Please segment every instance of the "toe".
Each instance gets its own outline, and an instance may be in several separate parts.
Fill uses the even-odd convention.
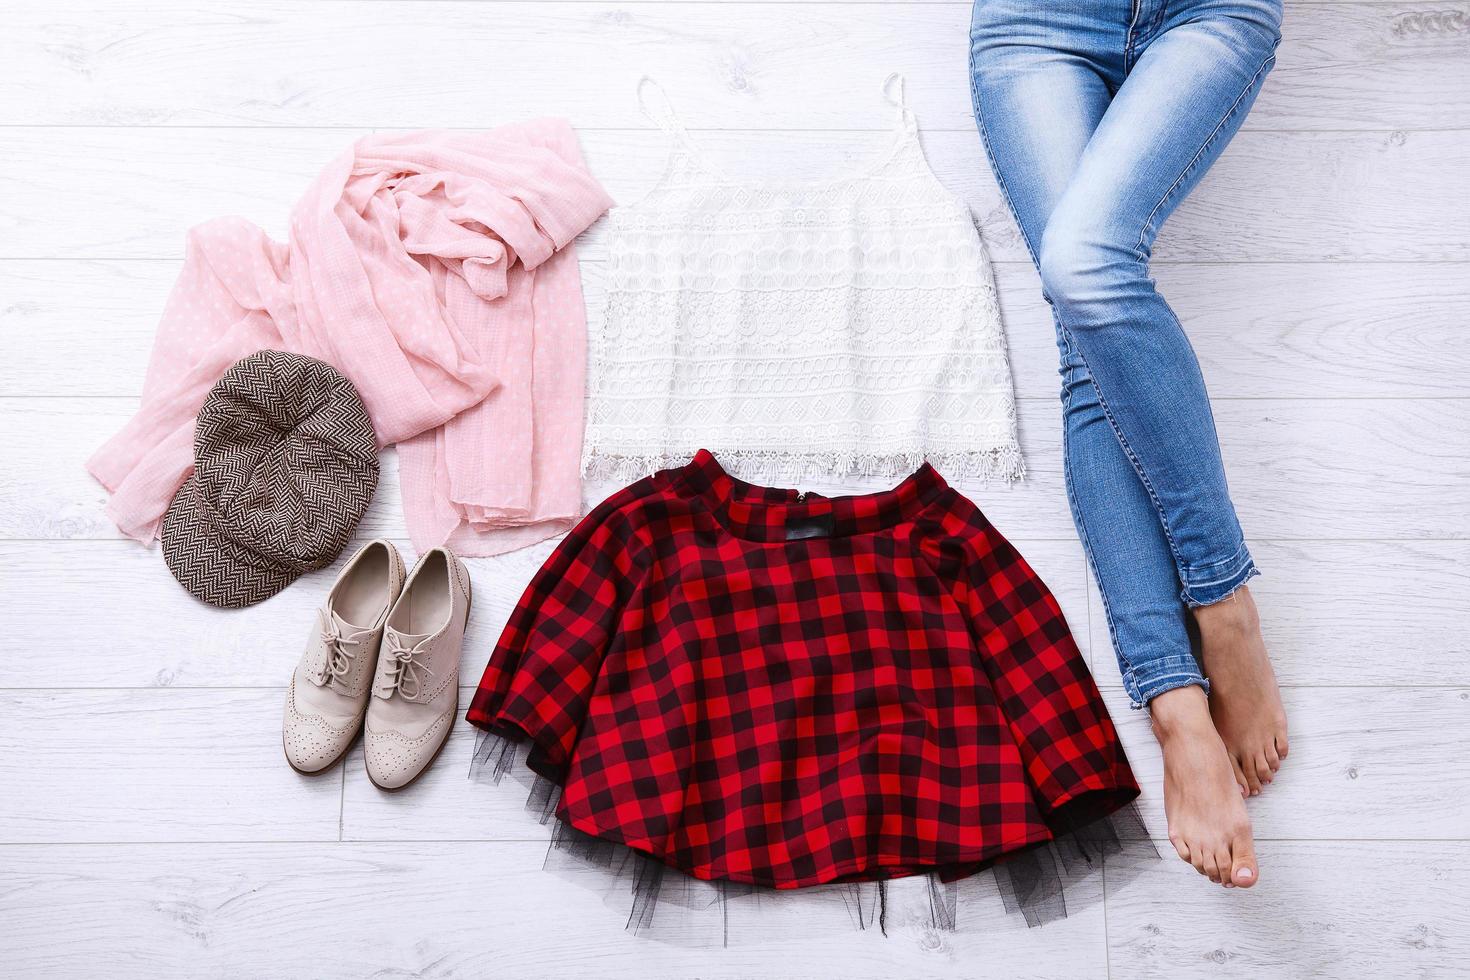
[[[1245,888],[1253,886],[1258,878],[1258,870],[1252,837],[1248,826],[1247,827],[1232,840],[1231,853],[1231,866],[1230,879],[1235,886]]]
[[[1261,790],[1261,783],[1253,760],[1248,757],[1242,760],[1233,760],[1237,770],[1244,774],[1247,791],[1250,796],[1258,795]]]
[[[1274,742],[1279,758],[1284,760],[1288,756],[1289,746],[1288,739],[1284,732],[1275,737]]]
[[[1221,872],[1216,853],[1213,849],[1207,849],[1203,857],[1203,862],[1202,873],[1213,882],[1218,883],[1221,881]]]
[[[1281,764],[1281,758],[1276,748],[1274,740],[1267,743],[1264,754],[1267,763],[1272,773],[1279,771]]]
[[[1250,794],[1250,788],[1245,774],[1236,758],[1232,754],[1230,761],[1235,779],[1241,791],[1242,798]]]
[[[1270,765],[1263,753],[1255,758],[1254,763],[1259,782],[1263,785],[1269,784],[1273,781],[1275,771]]]
[[[1184,849],[1188,855],[1188,860],[1199,874],[1206,875],[1205,860],[1208,851],[1197,843],[1186,840],[1184,844]]]
[[[1220,873],[1216,880],[1225,887],[1233,887],[1232,875],[1233,867],[1232,855],[1228,844],[1223,844],[1216,853],[1216,863]]]
[[[1189,849],[1185,844],[1182,837],[1176,833],[1170,832],[1169,839],[1180,859],[1187,863],[1192,863]]]

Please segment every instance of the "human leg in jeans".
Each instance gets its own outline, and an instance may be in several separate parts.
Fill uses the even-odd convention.
[[[1220,883],[1247,885],[1257,880],[1248,824],[1240,796],[1269,781],[1286,749],[1285,721],[1246,582],[1255,573],[1227,489],[1203,378],[1186,336],[1148,275],[1147,262],[1160,225],[1200,179],[1240,125],[1273,61],[1280,16],[1279,0],[1081,0],[1036,5],[1018,0],[977,0],[972,31],[972,74],[977,115],[993,168],[1036,262],[1055,315],[1061,360],[1067,490],[1077,526],[1097,579],[1126,688],[1136,705],[1149,704],[1163,750],[1170,834],[1183,858]],[[1190,648],[1189,619],[1199,626],[1207,682]]]

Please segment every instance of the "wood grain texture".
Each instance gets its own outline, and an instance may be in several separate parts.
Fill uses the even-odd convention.
[[[1470,769],[1464,765],[1470,716],[1470,688],[1368,687],[1352,688],[1289,688],[1282,691],[1290,726],[1290,754],[1277,778],[1261,795],[1248,800],[1248,810],[1257,839],[1466,840],[1470,814]],[[1141,802],[1150,834],[1168,847],[1162,799],[1162,762],[1145,711],[1131,709],[1115,679],[1101,688],[1144,794]]]
[[[1051,585],[1093,665],[1142,781],[1150,829],[1163,836],[1158,753],[1142,713],[1128,709],[1062,492],[1053,331],[1024,247],[989,174],[971,118],[965,60],[968,2],[933,2],[542,2],[362,0],[116,4],[87,0],[68,5],[11,5],[0,41],[0,150],[7,190],[0,221],[0,622],[20,648],[0,697],[0,972],[20,977],[503,976],[672,977],[1453,977],[1470,961],[1469,743],[1470,390],[1462,366],[1470,354],[1470,6],[1351,0],[1288,2],[1279,62],[1239,137],[1162,233],[1152,271],[1195,342],[1210,385],[1238,510],[1264,574],[1255,588],[1291,714],[1292,753],[1278,783],[1248,805],[1261,838],[1262,885],[1248,892],[1213,888],[1170,855],[1131,877],[1124,862],[1075,900],[1072,919],[1032,931],[1005,917],[989,882],[967,882],[957,934],[934,931],[919,881],[892,884],[888,938],[854,929],[842,901],[814,893],[732,907],[726,949],[707,922],[663,916],[650,940],[623,933],[626,903],[599,893],[600,878],[542,871],[547,831],[523,809],[524,787],[466,780],[474,732],[461,721],[435,767],[404,794],[381,794],[365,778],[360,750],[319,780],[291,773],[279,748],[283,688],[334,566],[249,611],[221,612],[192,601],[171,579],[157,552],[117,539],[81,461],[133,411],[153,330],[192,225],[237,213],[281,237],[293,204],[324,165],[372,129],[487,127],[537,114],[565,115],[578,127],[591,166],[620,202],[634,201],[657,180],[668,144],[636,108],[636,78],[657,75],[707,153],[738,174],[818,177],[859,167],[886,144],[893,114],[877,91],[885,73],[903,70],[936,173],[974,211],[996,264],[1032,479],[1015,489],[971,492]],[[461,665],[466,699],[513,604],[552,545],[471,563],[477,598]],[[403,538],[395,456],[387,452],[381,490],[359,533]],[[580,244],[590,314],[600,316],[605,230],[597,225]]]
[[[728,923],[711,922],[711,913],[685,915],[670,906],[655,915],[651,939],[623,932],[628,907],[621,896],[603,897],[599,875],[573,872],[562,878],[542,870],[544,844],[495,842],[193,845],[3,848],[0,866],[0,955],[15,976],[92,977],[104,962],[110,973],[162,978],[337,977],[511,978],[824,977],[838,967],[846,978],[1017,978],[1099,980],[1107,976],[1103,913],[1097,894],[1081,894],[1073,917],[1034,931],[1006,918],[993,887],[977,881],[962,888],[960,928],[950,934],[930,927],[921,879],[891,884],[887,935],[854,928],[846,905],[836,894],[794,894],[732,903]]]
[[[10,160],[15,191],[0,224],[0,257],[181,258],[187,229],[215,216],[242,214],[276,237],[284,236],[290,210],[318,172],[363,130],[0,127],[0,159]],[[1470,177],[1470,131],[1427,132],[1241,133],[1164,228],[1155,252],[1158,261],[1463,261],[1470,258],[1465,232],[1470,225],[1463,189]],[[883,151],[891,138],[888,132],[723,132],[698,134],[707,154],[740,175],[813,177],[850,172]],[[963,130],[925,132],[925,149],[939,179],[974,211],[994,260],[1030,262],[986,164],[978,135],[971,125]],[[633,203],[656,184],[667,160],[669,140],[657,130],[599,130],[595,118],[575,118],[591,170],[619,203]],[[579,255],[594,262],[605,255],[605,221],[579,240]],[[891,118],[874,95],[870,121],[881,129]],[[57,158],[79,161],[80,173],[51,165]],[[488,127],[517,117],[500,113],[484,123]]]
[[[1470,535],[1470,419],[1458,401],[1433,399],[1377,401],[1311,399],[1223,402],[1214,407],[1236,506],[1248,535],[1270,539],[1336,538],[1415,539],[1456,538]],[[80,466],[88,454],[123,423],[133,404],[126,399],[0,398],[0,428],[10,436],[17,463],[0,472],[0,538],[115,538],[119,534],[104,515],[105,494]],[[1004,534],[1019,539],[1059,538],[1072,535],[1061,477],[1059,411],[1049,401],[1020,403],[1021,438],[1028,465],[1028,479],[1012,487],[970,488],[974,498]],[[395,454],[386,452],[378,494],[359,527],[364,536],[402,535]],[[595,503],[615,488],[588,486],[584,497]]]
[[[0,428],[14,439],[21,465],[0,471],[0,538],[115,538],[120,535],[104,514],[105,493],[81,467],[87,456],[123,423],[135,406],[131,399],[0,399]],[[975,498],[1003,533],[1016,538],[1068,538],[1066,501],[1061,488],[1060,439],[1052,404],[1024,403],[1021,413],[1023,451],[1027,453],[1028,479],[1020,485],[975,490]],[[359,525],[359,533],[367,537],[403,535],[396,454],[390,450],[383,453],[378,493]],[[616,489],[615,485],[586,485],[583,499],[594,504]],[[813,483],[811,489],[860,488],[863,481],[845,484]]]
[[[1330,397],[1337,398],[1459,396],[1467,390],[1460,365],[1470,360],[1470,333],[1460,326],[1470,320],[1470,264],[1220,263],[1156,263],[1155,279],[1187,328],[1216,399]],[[178,269],[178,260],[0,260],[0,389],[14,396],[73,395],[138,396],[157,320]],[[1059,386],[1051,316],[1030,263],[1005,262],[995,266],[1017,397],[1054,402]],[[605,299],[603,262],[581,262],[589,323],[600,323]]]
[[[1260,847],[1261,882],[1247,892],[1203,884],[1193,868],[1175,860],[1159,863],[1124,889],[1109,889],[1107,906],[1110,968],[1114,977],[1166,980],[1245,977],[1281,980],[1311,977],[1451,978],[1462,975],[1470,954],[1470,843],[1403,843],[1271,842]]]
[[[0,587],[7,596],[6,626],[24,636],[46,635],[50,644],[68,651],[68,671],[26,678],[26,689],[74,690],[77,676],[86,678],[86,688],[259,688],[282,693],[315,624],[315,610],[363,540],[349,545],[331,567],[304,576],[282,593],[245,611],[220,610],[195,600],[174,581],[159,552],[125,541],[0,541]],[[467,559],[476,593],[461,666],[464,683],[477,684],[500,632],[534,572],[540,567],[556,542],[550,541],[500,557]],[[1068,539],[1033,541],[1018,539],[1015,543],[1057,597],[1084,653],[1088,646],[1088,592],[1080,544]],[[410,566],[415,558],[410,542],[394,541]],[[87,616],[56,617],[56,609],[87,609]],[[97,643],[98,623],[107,623],[107,642]]]
[[[305,575],[278,595],[246,610],[221,610],[197,601],[175,582],[156,547],[148,549],[128,541],[0,542],[0,580],[7,595],[7,625],[28,635],[48,634],[60,649],[68,649],[68,671],[28,679],[29,688],[74,689],[78,677],[85,677],[87,689],[128,688],[256,688],[282,695],[316,622],[315,612],[339,574],[364,540],[353,541],[331,567]],[[493,644],[530,577],[549,554],[552,541],[492,559],[467,559],[474,582],[475,600],[465,648],[464,670],[477,681]],[[1074,575],[1070,599],[1082,622],[1087,615],[1084,583]],[[409,541],[394,541],[410,568],[415,557]],[[86,609],[89,615],[56,617],[57,608]],[[107,642],[98,642],[99,624],[107,624]]]
[[[0,83],[0,124],[51,123],[121,125],[467,126],[495,119],[564,113],[582,125],[643,126],[630,94],[644,72],[675,83],[686,104],[702,106],[700,126],[738,128],[758,116],[767,127],[790,129],[870,128],[880,79],[891,70],[908,74],[915,106],[929,126],[962,130],[971,124],[966,72],[970,5],[964,2],[915,5],[822,3],[809,5],[637,3],[255,3],[247,16],[223,2],[136,8],[91,1],[56,10],[27,5],[14,13],[0,57],[11,69]],[[1470,117],[1464,94],[1465,5],[1388,3],[1293,4],[1284,24],[1278,63],[1246,125],[1256,128],[1381,129],[1465,127]]]
[[[1465,840],[1470,775],[1458,761],[1467,749],[1462,736],[1425,743],[1426,731],[1461,732],[1470,721],[1470,688],[1287,688],[1286,701],[1292,727],[1290,758],[1275,784],[1247,804],[1258,839]],[[403,794],[384,795],[373,787],[363,771],[360,749],[347,761],[343,826],[344,839],[392,841],[407,837],[437,839],[547,840],[549,831],[525,808],[529,783],[508,776],[497,786],[467,778],[475,741],[474,729],[460,724],[433,770]],[[1162,762],[1144,712],[1132,710],[1118,684],[1099,670],[1100,683],[1144,793],[1141,804],[1150,835],[1167,846],[1167,827],[1161,799]]]
[[[1248,544],[1263,575],[1251,582],[1278,680],[1291,686],[1470,685],[1470,645],[1464,630],[1470,619],[1470,541],[1324,541],[1286,542],[1249,540]],[[1117,683],[1105,614],[1096,587],[1090,588],[1093,667],[1101,683]]]
[[[280,690],[9,691],[0,695],[9,723],[1,759],[10,801],[0,821],[0,840],[12,842],[334,839],[336,835],[338,773],[314,779],[295,775],[279,759]],[[1260,839],[1463,840],[1470,773],[1459,764],[1466,746],[1455,736],[1426,741],[1425,732],[1463,733],[1470,719],[1470,689],[1376,688],[1287,689],[1285,701],[1293,722],[1292,753],[1279,779],[1249,806]],[[460,723],[439,762],[422,781],[400,794],[381,794],[364,779],[359,750],[346,760],[342,833],[349,839],[542,840],[545,830],[521,809],[525,792],[510,780],[494,788],[465,780],[473,730]],[[1158,793],[1158,756],[1143,712],[1129,711],[1121,691],[1104,687],[1141,784],[1150,832],[1162,839],[1165,829]]]
[[[1470,337],[1458,326],[1470,318],[1470,265],[1450,263],[1284,262],[1156,262],[1151,271],[1161,292],[1174,309],[1194,346],[1213,399],[1464,397],[1468,384],[1457,366],[1470,358]],[[998,263],[995,269],[1018,396],[1054,399],[1059,389],[1053,321],[1034,270],[1028,263]]]
[[[0,841],[11,843],[109,841],[336,840],[340,814],[340,773],[313,778],[298,775],[284,763],[280,733],[285,691],[92,690],[34,691],[0,689],[0,710],[7,721],[0,731],[0,784],[5,786],[5,805],[0,810]],[[108,647],[112,639],[104,623],[93,621],[95,644]],[[178,642],[179,634],[167,632],[153,639],[161,646]]]
[[[1300,401],[1243,401],[1218,404],[1214,412],[1236,509],[1247,534],[1266,538],[1464,538],[1470,531],[1470,415],[1460,400],[1366,401],[1317,399]]]

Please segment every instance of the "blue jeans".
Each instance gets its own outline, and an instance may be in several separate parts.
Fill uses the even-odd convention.
[[[1066,486],[1074,520],[1099,587],[1124,684],[1136,708],[1172,688],[1193,684],[1209,689],[1192,652],[1190,607],[1221,601],[1257,573],[1230,499],[1208,397],[1197,359],[1179,321],[1150,279],[1148,264],[1158,229],[1214,162],[1242,122],[1274,61],[1282,10],[1280,0],[976,0],[971,31],[971,78],[976,116],[992,168],[1026,241],[1054,315],[1061,364]]]

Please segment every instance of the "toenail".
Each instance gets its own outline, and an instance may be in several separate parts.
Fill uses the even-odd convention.
[[[1247,880],[1253,878],[1254,874],[1250,868],[1241,868],[1238,873],[1238,877]]]

